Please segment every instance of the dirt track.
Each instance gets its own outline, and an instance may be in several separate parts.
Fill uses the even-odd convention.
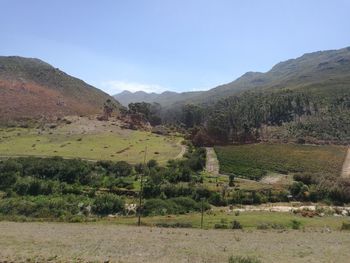
[[[294,230],[286,231],[265,231],[261,230],[247,231],[235,230],[164,229],[158,228],[95,224],[41,223],[22,223],[0,222],[0,262],[122,262],[150,262],[155,263],[184,262],[228,262],[228,257],[232,255],[255,255],[264,262],[349,262],[350,254],[350,232],[333,232],[321,231],[306,232]]]
[[[219,175],[219,164],[216,153],[215,153],[214,149],[210,147],[206,147],[206,155],[207,153],[206,159],[207,157],[206,166],[206,170],[207,172],[217,176]]]
[[[350,149],[349,147],[347,154],[347,155],[343,164],[342,171],[342,172],[341,176],[345,178],[350,178]]]

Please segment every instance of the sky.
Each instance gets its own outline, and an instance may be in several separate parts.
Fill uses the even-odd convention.
[[[300,56],[305,53],[321,50],[336,49],[350,46],[350,0],[344,0],[179,0],[21,0],[0,0],[0,55],[15,55],[40,58],[54,66],[103,90],[112,95],[126,89],[132,91],[142,90],[148,92],[206,90],[232,81],[248,71],[267,72],[275,63]]]

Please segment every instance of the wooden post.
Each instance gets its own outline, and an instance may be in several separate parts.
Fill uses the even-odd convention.
[[[147,145],[145,148],[144,160],[143,164],[143,168],[144,170],[142,174],[141,172],[140,185],[139,202],[138,220],[138,226],[142,225],[141,224],[142,205],[143,185],[143,176],[145,176],[146,170],[146,161],[147,149]]]
[[[204,209],[204,198],[201,198],[201,229],[203,229],[203,223]]]

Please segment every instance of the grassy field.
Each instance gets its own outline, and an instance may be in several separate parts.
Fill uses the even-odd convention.
[[[310,231],[290,230],[286,231],[264,230],[211,230],[189,229],[173,229],[127,226],[108,224],[103,225],[94,223],[85,224],[49,223],[24,223],[0,222],[0,262],[7,262],[142,262],[162,263],[179,262],[220,262],[227,263],[229,257],[235,255],[254,256],[263,262],[348,262],[350,255],[350,234],[342,231]]]
[[[258,179],[267,174],[272,172],[284,174],[300,172],[315,173],[324,173],[340,175],[347,148],[343,146],[318,146],[289,144],[250,144],[250,145],[215,147],[216,152],[220,163],[220,169],[222,173],[235,173],[236,175]]]
[[[347,220],[341,217],[329,216],[310,218],[287,212],[275,212],[251,211],[241,212],[237,217],[232,211],[231,213],[227,212],[223,210],[217,210],[213,212],[204,214],[203,227],[206,229],[213,229],[216,224],[226,224],[229,226],[233,220],[237,220],[242,225],[243,229],[255,229],[262,224],[277,225],[281,228],[286,229],[291,229],[292,225],[292,220],[296,220],[301,223],[300,228],[305,229],[319,229],[328,228],[334,230],[340,230],[343,222]],[[167,224],[171,225],[177,223],[186,224],[190,224],[195,228],[200,228],[201,217],[201,213],[188,213],[190,214],[179,215],[157,216],[150,216],[142,218],[142,224],[149,226],[155,226],[158,224]],[[120,217],[111,219],[109,221],[117,224],[130,225],[136,225],[136,217]],[[102,223],[105,221],[99,221]]]
[[[182,139],[178,137],[168,137],[156,135],[149,132],[142,131],[124,130],[116,128],[107,131],[108,127],[104,130],[96,132],[71,132],[65,127],[61,129],[55,129],[44,132],[38,131],[37,129],[9,128],[0,130],[0,156],[60,156],[70,158],[80,158],[92,160],[124,160],[134,164],[143,161],[145,147],[147,146],[147,159],[155,159],[161,163],[165,163],[169,159],[176,158],[181,151],[181,147],[179,141]]]

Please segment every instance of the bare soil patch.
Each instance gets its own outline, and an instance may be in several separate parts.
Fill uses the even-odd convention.
[[[349,147],[344,163],[343,162],[342,173],[342,177],[346,178],[350,178],[350,149]]]
[[[216,153],[215,154],[214,148],[210,147],[206,147],[206,155],[207,153],[206,159],[207,157],[206,166],[206,170],[207,172],[217,176],[219,175],[219,164]]]

